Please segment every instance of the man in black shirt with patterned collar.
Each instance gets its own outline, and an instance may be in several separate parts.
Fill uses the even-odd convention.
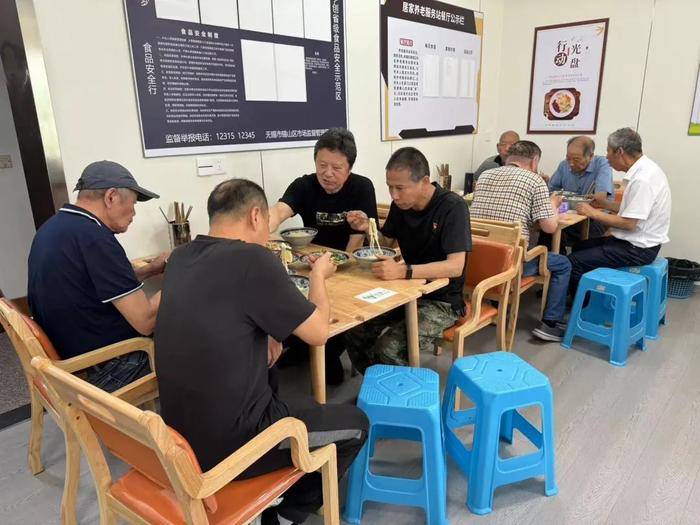
[[[351,210],[360,210],[370,217],[377,218],[377,208],[374,188],[370,179],[351,172],[357,156],[357,150],[353,134],[345,128],[331,128],[319,138],[314,148],[315,173],[299,177],[291,183],[280,200],[270,210],[270,232],[276,231],[281,223],[297,214],[301,216],[304,226],[316,228],[318,232],[313,242],[318,245],[349,252],[361,247],[364,241],[364,233],[353,229],[346,219],[346,213]],[[340,335],[329,340],[326,346],[326,382],[330,385],[337,385],[343,382],[344,373],[340,358],[345,349],[344,337]],[[280,368],[303,360],[308,354],[307,347],[294,338],[285,342],[289,349],[280,362]]]
[[[373,274],[383,280],[420,278],[428,279],[449,278],[449,285],[418,300],[419,337],[421,350],[431,350],[445,328],[449,327],[464,313],[465,305],[463,297],[464,273],[467,252],[471,251],[471,237],[468,210],[464,201],[459,195],[430,182],[429,165],[424,155],[414,147],[400,148],[391,156],[386,167],[386,179],[393,202],[382,230],[384,237],[397,240],[404,260],[399,263],[392,259],[386,259],[371,266]],[[380,363],[396,365],[407,365],[406,326],[401,308],[367,322],[350,331],[347,337],[348,353],[358,371],[363,372],[370,365]],[[348,219],[355,230],[367,231],[368,217],[361,210],[348,213]]]

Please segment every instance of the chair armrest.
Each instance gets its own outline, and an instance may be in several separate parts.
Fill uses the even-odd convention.
[[[120,399],[136,406],[146,401],[157,398],[158,392],[158,383],[155,371],[150,373],[111,393]]]
[[[322,467],[335,452],[335,444],[328,445],[313,452],[309,452],[307,430],[305,424],[296,418],[286,417],[276,422],[201,476],[201,484],[193,497],[199,499],[213,495],[223,487],[234,479],[266,453],[286,439],[290,440],[292,459],[295,467],[307,473],[313,472]],[[176,454],[186,453],[178,447],[174,450]]]
[[[547,275],[549,271],[547,267],[547,261],[548,251],[547,247],[543,246],[536,246],[531,249],[525,252],[524,258],[524,262],[528,262],[533,260],[539,257],[539,274],[543,276]]]
[[[117,357],[139,350],[147,352],[152,370],[154,370],[154,348],[152,339],[144,337],[137,337],[109,345],[72,358],[53,362],[56,366],[68,372],[73,373],[110,360]]]

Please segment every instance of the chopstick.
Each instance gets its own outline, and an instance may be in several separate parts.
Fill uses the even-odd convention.
[[[161,207],[159,205],[159,209],[161,213],[165,219],[167,223],[170,223],[170,219],[169,221],[168,217]]]

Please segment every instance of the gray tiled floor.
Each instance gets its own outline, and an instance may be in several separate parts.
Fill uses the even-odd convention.
[[[555,392],[558,496],[545,498],[542,480],[531,480],[497,489],[492,513],[484,517],[472,516],[465,507],[466,482],[452,464],[449,468],[448,519],[451,525],[476,522],[485,524],[629,524],[654,523],[700,524],[700,454],[697,440],[700,433],[700,352],[697,344],[700,328],[700,295],[690,300],[670,302],[670,326],[662,329],[662,338],[649,344],[649,352],[632,351],[625,369],[608,365],[606,353],[589,348],[567,351],[554,344],[539,344],[528,335],[535,323],[535,305],[529,300],[520,323],[515,351],[549,376]],[[62,487],[63,443],[61,432],[49,421],[42,455],[47,471],[34,478],[28,472],[25,459],[28,426],[26,422],[0,432],[0,523],[7,525],[31,523],[56,524]],[[383,469],[392,464],[403,473],[412,474],[420,469],[418,448],[408,443],[384,442],[377,448]],[[397,525],[423,523],[422,512],[409,508],[368,504],[362,524]],[[79,501],[80,523],[97,523],[97,506],[89,472],[85,466]],[[494,329],[488,329],[467,340],[467,352],[494,351]],[[356,378],[329,392],[331,401],[346,401],[355,397],[360,379]],[[444,381],[449,365],[449,353],[440,356],[422,355],[423,365],[439,370]],[[290,389],[306,389],[309,383],[304,367],[284,373]],[[123,468],[116,460],[111,462],[117,476]],[[523,444],[517,442],[508,452],[522,451]],[[319,517],[313,517],[308,523],[321,524]]]

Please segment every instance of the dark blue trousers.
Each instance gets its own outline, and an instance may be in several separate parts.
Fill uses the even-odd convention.
[[[583,274],[597,268],[617,268],[629,266],[641,266],[649,264],[656,258],[660,249],[660,245],[648,248],[637,247],[627,241],[611,236],[606,236],[582,241],[574,245],[572,253],[568,256],[572,266],[569,288],[570,294],[575,295],[580,280]]]

